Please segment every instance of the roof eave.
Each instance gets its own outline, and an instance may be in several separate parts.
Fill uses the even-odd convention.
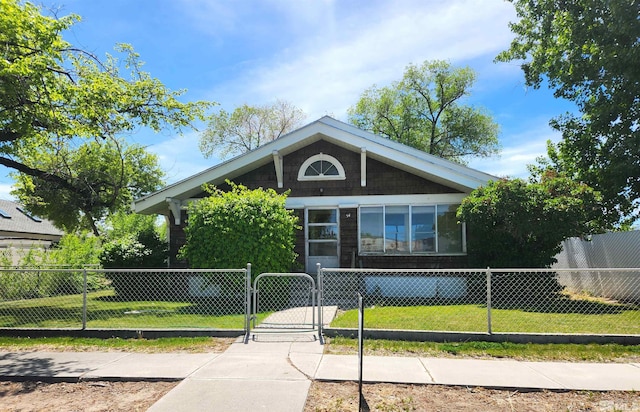
[[[283,156],[322,138],[350,150],[366,149],[368,156],[430,180],[449,186],[464,193],[468,193],[491,180],[498,179],[493,176],[444,159],[439,158],[376,135],[326,116],[320,119],[249,152],[231,159],[134,201],[133,208],[136,213],[149,214],[168,214],[167,200],[175,198],[185,200],[202,192],[202,185],[207,183],[220,184],[226,179],[231,179],[245,172],[273,161],[273,153],[277,152]]]

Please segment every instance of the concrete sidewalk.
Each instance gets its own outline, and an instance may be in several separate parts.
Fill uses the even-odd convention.
[[[57,352],[0,352],[0,379],[77,381],[82,380],[181,380],[182,382],[149,409],[154,412],[182,410],[187,411],[210,410],[238,411],[257,410],[302,411],[312,380],[353,381],[357,379],[357,357],[352,355],[322,355],[323,347],[314,333],[283,334],[273,333],[255,333],[246,345],[241,338],[222,354],[187,354],[181,353],[155,354],[83,352],[79,353]],[[365,382],[381,382],[472,386],[528,390],[535,389],[566,390],[623,391],[640,390],[640,364],[541,362],[436,358],[372,357],[364,358],[363,374]]]

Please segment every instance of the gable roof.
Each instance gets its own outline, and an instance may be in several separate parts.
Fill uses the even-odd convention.
[[[23,210],[21,205],[13,201],[0,199],[0,234],[0,238],[43,240],[54,241],[58,240],[63,236],[64,232],[56,227],[48,220],[35,217]]]
[[[374,159],[410,173],[467,193],[497,177],[432,155],[386,138],[381,137],[330,117],[326,116],[251,151],[219,164],[134,201],[134,211],[145,214],[167,213],[167,199],[176,199],[185,200],[202,192],[202,185],[206,183],[221,184],[226,179],[232,179],[258,167],[273,162],[273,154],[277,152],[280,156],[284,156],[321,139],[349,150],[359,152],[364,149],[368,158]]]

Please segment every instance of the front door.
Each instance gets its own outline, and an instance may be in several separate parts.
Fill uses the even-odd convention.
[[[306,209],[305,214],[306,228],[305,232],[306,238],[306,250],[307,254],[306,265],[306,272],[314,275],[317,271],[317,263],[320,263],[322,267],[328,267],[335,268],[339,267],[339,215],[337,207],[328,209]]]

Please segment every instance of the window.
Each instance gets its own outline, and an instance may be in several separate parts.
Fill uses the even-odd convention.
[[[308,224],[307,222],[309,246],[309,256],[337,256],[338,234],[338,214],[337,209],[324,209],[322,210],[308,210],[307,214]]]
[[[359,220],[360,252],[372,254],[424,254],[431,253],[448,254],[463,253],[462,225],[457,222],[456,215],[457,205],[391,205],[387,206],[367,206],[360,207]]]
[[[409,236],[409,206],[387,206],[385,209],[384,219],[385,225],[385,253],[410,253]]]
[[[331,156],[326,154],[320,153],[309,158],[304,162],[300,168],[298,175],[298,180],[345,180],[345,175],[344,168],[338,160]]]
[[[461,225],[457,223],[456,213],[458,205],[444,205],[442,206],[438,206],[437,223],[438,227],[438,239],[439,253],[460,253],[463,249],[463,242]]]
[[[361,252],[380,253],[384,252],[384,231],[383,206],[378,207],[364,207],[360,209],[360,248]]]
[[[436,206],[414,206],[412,209],[412,221],[411,225],[412,243],[412,252],[436,252],[435,246],[436,228],[434,218]]]

